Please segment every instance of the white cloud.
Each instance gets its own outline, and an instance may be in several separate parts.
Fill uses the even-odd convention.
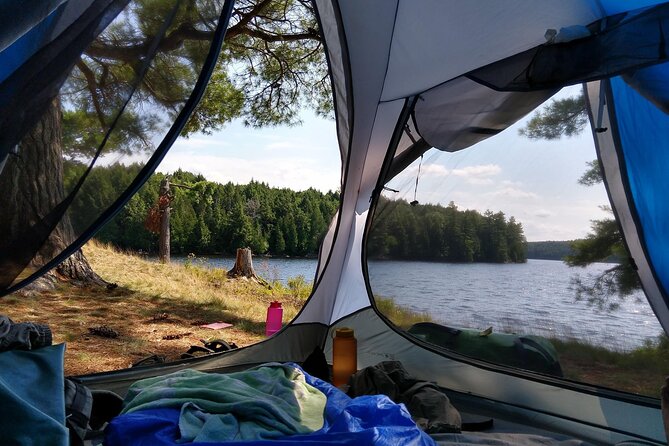
[[[486,195],[492,198],[500,198],[523,199],[536,199],[540,197],[536,193],[525,191],[521,189],[513,187],[503,187],[487,194]]]
[[[303,144],[299,142],[295,141],[287,140],[279,141],[270,143],[265,145],[264,148],[271,150],[278,150],[293,149],[298,148]]]
[[[273,187],[284,187],[296,190],[303,190],[312,187],[322,191],[335,190],[339,187],[339,166],[333,165],[326,169],[313,160],[291,157],[278,159],[274,158],[261,158],[254,160],[232,157],[227,158],[219,156],[197,154],[192,151],[170,152],[158,168],[160,172],[172,172],[180,168],[187,171],[202,175],[209,180],[222,183],[232,182],[238,184],[245,184],[252,180],[261,181],[266,183]]]
[[[440,177],[449,176],[449,170],[445,166],[437,164],[427,164],[420,167],[420,171],[421,177],[427,176]],[[415,176],[417,173],[419,168],[418,165],[415,165],[405,171],[404,175]]]
[[[449,169],[443,165],[439,164],[427,164],[420,166],[420,174],[421,178],[428,177],[457,177],[466,180],[469,184],[484,185],[494,184],[491,177],[498,175],[502,170],[500,166],[492,164],[476,165],[453,169]],[[406,170],[403,175],[406,176],[414,176],[418,173],[419,166],[415,163],[411,168]]]
[[[534,216],[541,218],[545,218],[550,217],[555,214],[552,212],[546,209],[539,209],[534,212]]]
[[[468,166],[463,168],[451,170],[451,174],[459,177],[474,178],[489,177],[498,175],[502,170],[500,166],[495,164],[486,164],[484,165],[480,165]]]
[[[490,185],[494,184],[494,180],[490,178],[484,178],[472,177],[466,179],[467,183],[474,185]]]
[[[521,181],[517,181],[505,180],[500,183],[500,184],[504,186],[506,186],[520,188],[524,185],[523,184]]]
[[[205,136],[200,136],[196,137],[182,138],[175,142],[174,148],[194,149],[215,148],[228,147],[231,145],[224,140],[219,139],[209,138]]]

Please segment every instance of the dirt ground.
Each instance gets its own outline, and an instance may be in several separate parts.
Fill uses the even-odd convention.
[[[176,360],[193,345],[203,346],[203,341],[221,339],[242,346],[254,343],[263,339],[264,324],[257,323],[249,332],[249,324],[245,322],[243,330],[234,326],[229,328],[214,330],[199,326],[215,322],[240,322],[206,305],[150,297],[121,288],[111,291],[64,286],[62,290],[37,297],[8,296],[2,303],[2,312],[17,322],[36,322],[48,324],[53,332],[54,343],[66,342],[65,375],[80,375],[129,367],[135,362],[152,355],[164,356],[166,360]]]

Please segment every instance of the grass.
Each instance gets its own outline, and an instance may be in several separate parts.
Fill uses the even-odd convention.
[[[176,360],[192,345],[202,345],[201,340],[223,339],[241,346],[249,345],[264,339],[264,327],[267,307],[272,300],[281,300],[284,311],[284,321],[291,320],[302,306],[310,288],[310,284],[299,282],[291,288],[276,286],[269,288],[245,279],[228,280],[224,270],[207,268],[194,262],[186,265],[161,264],[94,242],[85,245],[84,251],[95,271],[106,280],[116,283],[118,287],[110,291],[97,288],[78,288],[62,283],[56,290],[36,296],[11,295],[2,300],[2,312],[16,321],[49,323],[54,335],[54,343],[67,342],[64,371],[70,376],[128,367],[139,359],[155,354],[164,356],[169,360]],[[117,339],[92,335],[89,329],[105,325],[120,333]],[[232,323],[233,327],[222,330],[205,329],[198,325],[219,321]],[[166,336],[179,338],[166,340]]]
[[[660,388],[664,383],[664,377],[669,374],[669,338],[661,336],[656,340],[629,352],[611,350],[574,340],[550,339],[558,352],[559,358],[565,377],[577,381],[595,384],[619,390],[651,396],[658,397]]]
[[[378,310],[386,317],[397,326],[407,331],[415,323],[432,321],[431,316],[427,313],[419,313],[397,305],[391,298],[386,298],[378,296],[375,296],[375,302]]]

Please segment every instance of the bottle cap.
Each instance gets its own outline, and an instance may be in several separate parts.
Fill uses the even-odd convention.
[[[274,301],[270,303],[270,308],[281,308],[282,306],[281,302],[277,301]]]
[[[354,337],[354,330],[350,328],[347,327],[344,327],[336,329],[335,333],[336,337],[343,337],[347,338]]]

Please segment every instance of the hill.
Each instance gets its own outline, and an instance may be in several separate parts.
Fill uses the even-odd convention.
[[[573,254],[571,246],[572,241],[540,241],[536,242],[527,242],[527,258],[530,259],[558,260],[562,260],[565,256]]]

